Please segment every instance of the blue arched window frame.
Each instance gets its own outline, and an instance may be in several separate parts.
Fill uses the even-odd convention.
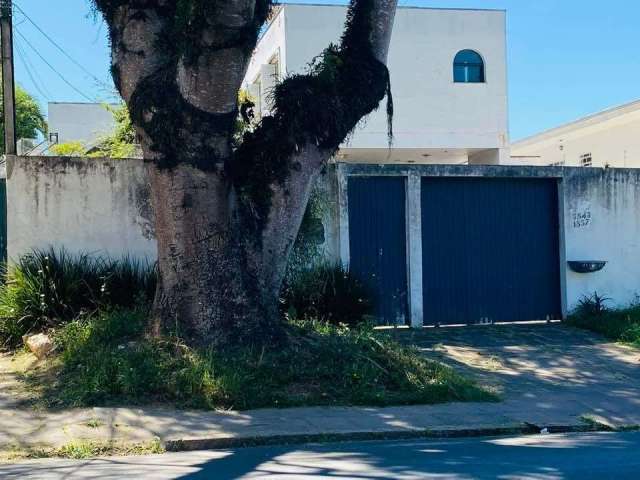
[[[466,49],[458,52],[455,57],[453,67],[454,83],[485,83],[486,79],[485,70],[485,64],[481,55],[475,51],[470,49]]]

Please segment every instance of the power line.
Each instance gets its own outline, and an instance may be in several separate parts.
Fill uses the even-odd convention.
[[[17,29],[15,31],[39,58],[66,84],[76,92],[80,95],[86,99],[91,102],[96,102],[96,98],[91,98],[70,82],[38,51],[20,31],[21,30]]]
[[[16,42],[15,45],[19,57],[22,62],[25,69],[33,84],[36,89],[45,99],[45,100],[50,101],[51,97],[50,93],[47,90],[40,82],[36,80],[37,75],[32,72],[36,70],[30,60],[26,52],[18,42]]]
[[[112,87],[100,79],[87,69],[80,62],[75,59],[62,47],[52,38],[33,20],[32,20],[20,6],[14,2],[15,7],[49,42],[53,45],[68,59],[99,84],[100,84],[104,87],[110,88]]]

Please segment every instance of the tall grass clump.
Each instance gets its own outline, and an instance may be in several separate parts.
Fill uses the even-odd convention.
[[[592,295],[583,297],[568,319],[569,323],[577,327],[593,331],[601,334],[612,340],[630,343],[640,347],[640,301],[636,301],[624,308],[614,308],[609,306],[610,299],[596,293]]]
[[[129,308],[140,302],[150,301],[154,293],[156,280],[154,268],[147,263],[127,257],[118,260],[84,254],[73,255],[64,250],[36,250],[22,257],[5,271],[5,283],[0,286],[0,344],[17,345],[23,335],[53,327],[102,308],[121,307]]]
[[[378,405],[432,403],[451,401],[492,400],[492,396],[445,366],[425,359],[415,350],[401,346],[389,337],[368,327],[358,328],[336,327],[325,322],[301,321],[288,324],[286,341],[278,345],[245,345],[214,349],[192,349],[176,338],[149,338],[144,335],[147,310],[140,308],[132,310],[117,309],[81,318],[67,324],[56,332],[55,340],[59,347],[62,368],[56,386],[50,385],[49,400],[58,405],[82,406],[161,402],[169,402],[181,407],[240,409],[313,405]]]
[[[341,265],[323,263],[308,269],[299,271],[287,281],[283,289],[283,300],[284,308],[290,318],[315,319],[335,324],[342,324],[353,326],[364,322],[372,312],[372,296],[366,287],[350,272]]]

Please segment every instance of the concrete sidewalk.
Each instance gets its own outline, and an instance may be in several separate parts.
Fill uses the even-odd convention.
[[[593,427],[629,428],[640,425],[640,350],[604,342],[601,338],[559,325],[538,327],[484,328],[484,330],[463,329],[401,333],[404,341],[418,345],[427,356],[435,357],[483,383],[499,390],[504,400],[498,403],[468,403],[380,408],[343,407],[324,407],[281,409],[265,409],[241,412],[227,411],[184,411],[165,408],[100,408],[53,411],[33,411],[17,403],[10,372],[0,370],[0,450],[22,447],[58,447],[78,440],[129,442],[143,442],[158,438],[171,449],[218,448],[249,444],[263,444],[326,439],[398,438],[428,435],[441,436],[482,435],[536,431],[543,428],[582,429]]]
[[[20,447],[59,447],[76,441],[117,442],[144,442],[158,438],[171,450],[230,447],[240,445],[280,443],[327,439],[404,438],[433,435],[437,436],[486,435],[531,431],[533,424],[539,428],[559,426],[566,428],[584,429],[589,426],[579,416],[589,412],[587,405],[555,405],[554,399],[547,399],[546,403],[533,411],[521,402],[448,404],[432,406],[416,406],[381,408],[323,407],[284,409],[266,409],[242,412],[214,412],[184,411],[162,408],[99,408],[40,413],[18,408],[0,412],[0,451]]]

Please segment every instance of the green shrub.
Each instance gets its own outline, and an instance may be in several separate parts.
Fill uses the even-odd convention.
[[[610,302],[610,298],[600,295],[596,292],[589,296],[584,296],[580,299],[574,312],[575,315],[583,317],[596,316],[600,316],[604,314],[608,311],[607,303]]]
[[[288,339],[284,344],[262,347],[244,346],[215,351],[191,349],[176,339],[150,339],[143,336],[147,312],[142,308],[134,310],[116,310],[95,314],[72,322],[59,329],[54,339],[60,348],[62,368],[56,388],[48,393],[54,404],[81,406],[121,403],[147,403],[157,401],[168,401],[184,407],[245,409],[274,406],[327,405],[343,404],[374,405],[434,403],[455,400],[492,400],[491,396],[443,365],[425,360],[416,351],[404,347],[370,328],[350,329],[330,325],[325,322],[298,322],[288,327]]]
[[[322,264],[314,268],[299,272],[283,290],[283,304],[290,318],[313,319],[321,320],[336,324],[340,323],[352,326],[364,322],[367,316],[372,313],[371,295],[362,283],[340,265]]]
[[[117,260],[86,255],[72,255],[63,250],[57,251],[52,249],[47,251],[36,251],[24,256],[6,272],[6,281],[0,288],[0,343],[18,344],[23,334],[52,327],[101,308],[115,306],[130,308],[140,301],[150,301],[155,291],[155,273],[152,267],[142,262],[128,258]]]
[[[610,308],[606,305],[609,299],[601,296],[596,293],[592,296],[584,297],[569,317],[568,322],[577,327],[593,331],[601,334],[612,340],[633,343],[640,346],[640,306],[637,302],[625,308]]]

